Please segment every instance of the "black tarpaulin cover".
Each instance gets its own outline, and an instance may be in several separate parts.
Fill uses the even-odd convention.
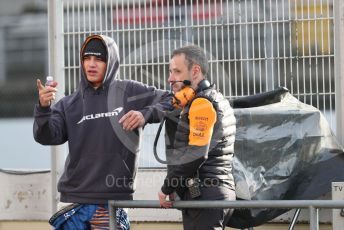
[[[274,91],[254,96],[243,98],[232,102],[237,120],[237,130],[235,146],[234,168],[233,172],[236,184],[237,198],[247,200],[282,200],[315,199],[331,190],[331,182],[344,180],[344,158],[343,149],[332,132],[328,123],[321,112],[312,106],[302,103],[294,97],[283,87]],[[227,225],[236,228],[244,228],[261,225],[289,210],[262,208],[260,209],[236,209],[232,217]]]

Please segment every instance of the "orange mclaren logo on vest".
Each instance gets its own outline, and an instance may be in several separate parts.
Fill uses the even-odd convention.
[[[213,127],[216,121],[216,112],[211,102],[204,98],[196,98],[192,103],[190,107],[189,114],[189,123],[190,127],[189,140],[189,145],[203,146],[209,144],[212,136],[213,131]]]

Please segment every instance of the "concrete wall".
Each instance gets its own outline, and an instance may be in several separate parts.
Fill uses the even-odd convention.
[[[50,217],[51,201],[50,172],[38,173],[28,173],[24,174],[18,171],[9,173],[4,172],[0,172],[0,220],[46,220]]]

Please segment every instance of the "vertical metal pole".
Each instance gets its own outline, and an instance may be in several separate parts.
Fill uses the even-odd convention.
[[[117,222],[116,219],[116,209],[110,201],[109,201],[108,205],[109,211],[109,224],[110,230],[115,230],[117,229],[116,222]]]
[[[344,143],[344,136],[343,132],[344,128],[344,99],[343,101],[344,95],[344,36],[344,1],[340,0],[334,0],[334,33],[334,55],[335,77],[335,103],[336,125],[336,135],[339,141],[343,145]]]
[[[56,97],[56,102],[64,96],[64,81],[63,60],[64,56],[63,51],[64,44],[63,43],[63,6],[62,8],[63,1],[59,0],[49,0],[48,3],[48,58],[49,56],[48,67],[49,75],[54,76],[55,81],[59,82],[58,89],[58,93]],[[64,156],[64,146],[52,146],[51,149],[51,193],[52,191],[51,211],[52,213],[56,212],[59,195],[56,188],[58,178],[60,173],[62,169],[61,162],[63,162]]]
[[[54,36],[55,32],[54,25],[55,15],[54,11],[55,7],[54,4],[54,0],[49,0],[48,3],[48,55],[49,59],[48,64],[48,74],[52,76],[54,71],[53,69],[54,57]],[[56,160],[55,158],[56,154],[54,150],[54,147],[51,147],[51,193],[52,197],[51,204],[51,213],[55,213],[57,209],[57,203],[56,196],[57,198],[56,183],[57,185],[56,176]]]
[[[5,32],[4,32],[6,28],[5,26],[1,26],[0,29],[0,85],[4,83],[6,80],[6,70],[5,55],[6,57],[5,48]]]
[[[318,215],[318,209],[313,207],[314,206],[310,206],[309,208],[310,216],[310,229],[313,230],[319,230],[319,227],[318,222],[319,224]]]

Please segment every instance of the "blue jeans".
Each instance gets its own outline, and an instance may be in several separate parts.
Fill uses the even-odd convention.
[[[94,229],[101,230],[109,229],[109,218],[108,205],[81,204],[67,211],[62,213],[57,217],[53,220],[51,224],[53,225],[55,230],[90,230]],[[118,208],[116,211],[116,217],[117,229],[130,230],[130,225],[128,216],[126,212],[122,209]]]

